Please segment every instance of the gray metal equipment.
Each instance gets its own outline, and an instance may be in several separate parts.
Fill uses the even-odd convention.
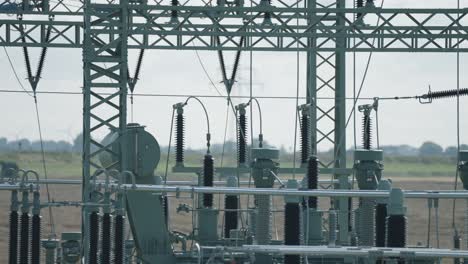
[[[371,147],[371,113],[377,110],[378,100],[358,108],[364,115],[363,148],[356,150],[352,169],[347,159],[347,136],[350,104],[347,83],[349,52],[437,52],[468,53],[467,21],[468,9],[460,7],[389,8],[376,6],[373,0],[356,0],[354,7],[346,0],[306,0],[290,1],[252,0],[185,1],[111,0],[56,1],[48,0],[0,0],[0,47],[21,47],[25,60],[27,77],[37,108],[38,87],[48,48],[81,49],[83,65],[83,147],[82,178],[77,182],[82,188],[82,199],[71,203],[82,208],[81,233],[63,233],[61,242],[52,239],[43,241],[48,263],[120,264],[125,263],[245,263],[266,264],[283,262],[290,264],[302,260],[306,263],[374,263],[385,258],[386,264],[413,261],[413,255],[434,259],[441,257],[466,258],[467,251],[406,248],[406,232],[405,199],[468,199],[467,191],[404,191],[392,188],[391,182],[382,180],[383,152]],[[155,138],[138,124],[127,124],[128,102],[132,102],[144,51],[153,50],[201,50],[217,52],[226,94],[217,91],[230,109],[237,94],[236,75],[243,51],[294,52],[306,58],[304,67],[297,66],[305,71],[304,86],[299,94],[305,95],[305,104],[297,109],[301,116],[301,167],[278,168],[279,150],[248,147],[246,108],[254,99],[251,92],[249,103],[239,105],[236,118],[238,145],[237,167],[217,167],[218,172],[230,176],[225,187],[214,186],[214,154],[209,151],[211,138],[208,111],[198,97],[191,96],[183,103],[173,105],[176,132],[174,173],[198,173],[198,187],[190,181],[174,181],[173,186],[154,173],[160,158],[160,148]],[[70,184],[70,180],[9,177],[3,168],[0,189],[11,191],[10,242],[10,262],[28,263],[30,258],[38,261],[37,249],[40,233],[40,208],[67,203],[51,201],[41,203],[37,186],[41,184]],[[190,99],[196,99],[203,106],[207,121],[207,151],[202,169],[184,162],[184,107]],[[169,194],[177,200],[183,194],[193,202],[193,206],[181,205],[180,210],[192,215],[190,230],[186,233],[171,230]],[[285,240],[272,240],[272,196],[285,200]],[[468,94],[468,88],[436,92],[409,98],[429,102],[435,99]],[[468,191],[468,153],[462,152],[458,163],[460,178]],[[307,174],[300,190],[296,181],[289,179],[286,188],[278,176],[279,170],[283,174]],[[231,78],[227,75],[223,52],[236,51]],[[30,49],[41,48],[36,74],[32,73]],[[325,189],[318,185],[318,171],[328,175],[333,189]],[[131,49],[140,50],[134,77],[130,76]],[[351,224],[351,200],[357,198],[360,202],[354,228]],[[241,177],[248,174],[253,178],[256,188],[240,186]],[[332,147],[331,155],[320,161],[314,155],[326,147]],[[331,199],[330,209],[320,209],[317,197]],[[245,196],[254,196],[254,208],[242,208]],[[350,176],[354,172],[360,190],[351,190]],[[225,205],[213,203],[213,195],[226,196]],[[125,229],[128,218],[133,240],[127,240]],[[225,210],[224,232],[220,232],[219,217]],[[353,232],[357,232],[356,247],[349,247]],[[259,147],[263,144],[262,122],[260,117]],[[297,234],[300,230],[304,245],[298,245]],[[97,141],[108,129],[112,130],[101,142]],[[298,92],[302,88],[298,69]],[[379,209],[374,221],[375,203]],[[280,183],[281,189],[275,189],[275,181]],[[166,93],[151,96],[175,96]],[[53,252],[58,246],[57,260]],[[468,235],[468,215],[465,230]],[[217,96],[207,95],[214,100]]]
[[[60,258],[61,262],[58,263],[71,264],[75,264],[80,262],[81,256],[82,245],[81,244],[81,233],[79,232],[69,232],[65,233],[62,233],[61,240],[61,251]]]
[[[355,153],[355,176],[360,190],[376,190],[379,182],[382,176],[383,164],[382,166],[383,152],[379,150],[357,150]],[[374,198],[359,198],[359,206],[355,211],[355,225],[357,233],[357,244],[363,246],[375,246],[375,210],[376,202]]]
[[[280,164],[275,161],[279,159],[279,150],[275,149],[260,148],[256,148],[251,150],[252,156],[252,175],[254,182],[256,188],[272,188],[276,179],[276,175]],[[254,241],[255,244],[266,245],[270,244],[271,238],[271,227],[272,223],[271,206],[271,195],[254,195],[256,210]],[[255,264],[263,264],[272,263],[272,256],[269,254],[255,254]]]
[[[168,222],[166,214],[167,200],[162,193],[145,193],[128,190],[126,194],[126,205],[128,218],[134,239],[138,257],[147,262],[152,263],[159,261],[166,263],[171,263],[176,262],[172,250],[168,226]],[[100,155],[100,161],[104,167],[111,170],[116,169],[117,157],[112,154],[121,151],[126,153],[129,175],[133,175],[134,179],[128,176],[124,179],[127,182],[135,181],[136,184],[157,184],[158,180],[154,173],[160,159],[160,148],[156,139],[141,126],[138,124],[128,124],[125,132],[122,136],[117,132],[112,132],[103,139],[103,144],[110,145],[112,152],[105,152]]]

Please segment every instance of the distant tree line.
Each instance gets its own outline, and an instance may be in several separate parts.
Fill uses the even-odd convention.
[[[407,145],[391,145],[381,146],[381,148],[387,157],[395,156],[418,157],[453,157],[457,156],[457,146],[450,146],[444,149],[445,148],[434,142],[428,141],[423,143],[420,147],[415,147]],[[37,152],[41,151],[41,144],[39,140],[31,141],[27,139],[12,140],[8,140],[5,138],[0,138],[0,152]],[[62,140],[58,141],[47,140],[43,142],[44,151],[49,152],[72,152],[81,153],[83,141],[82,134],[79,134],[73,141],[72,143]],[[215,143],[211,145],[210,149],[212,153],[216,155],[224,153],[227,155],[231,155],[237,152],[237,142],[233,141],[226,141],[224,144],[220,143]],[[292,151],[282,146],[280,149],[283,155],[290,155]],[[187,152],[195,152],[202,153],[206,152],[206,148],[200,149],[188,149]],[[463,150],[468,150],[468,144],[463,144],[459,147]],[[272,147],[267,141],[263,141],[263,147]],[[167,146],[161,146],[161,150],[163,153],[167,152]],[[322,154],[332,154],[333,150],[325,151]],[[254,146],[258,147],[258,140],[254,138]],[[347,150],[350,154],[354,148]],[[296,151],[300,151],[299,146]],[[171,152],[174,151],[173,146]]]
[[[0,152],[41,152],[41,143],[39,140],[31,141],[27,139],[9,140],[5,138],[0,138]],[[82,148],[82,138],[81,134],[75,138],[75,140],[71,143],[63,140],[55,141],[51,140],[47,140],[43,141],[43,147],[45,152],[81,152]]]
[[[457,156],[457,152],[458,150],[457,146],[449,146],[445,149],[438,144],[431,141],[427,141],[422,144],[419,148],[407,145],[387,146],[382,146],[381,148],[384,152],[386,156],[410,156],[431,157],[453,157]],[[465,144],[461,144],[460,147],[461,150],[468,150],[468,145]]]

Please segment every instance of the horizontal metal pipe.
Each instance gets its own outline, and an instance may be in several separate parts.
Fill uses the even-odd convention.
[[[358,197],[381,198],[389,197],[389,191],[376,191],[354,190],[309,190],[305,191],[301,190],[285,189],[257,188],[239,188],[217,187],[204,187],[182,186],[147,185],[134,185],[126,184],[121,186],[123,188],[138,191],[163,192],[188,193],[202,193],[221,194],[244,195],[249,195],[260,194],[278,196],[294,196],[317,197]],[[446,190],[442,191],[404,191],[405,198],[416,198],[425,199],[429,198],[448,199],[464,199],[468,198],[468,191],[459,191]]]
[[[366,247],[338,247],[316,246],[287,246],[281,245],[277,246],[273,245],[245,245],[241,247],[226,248],[225,251],[236,252],[263,253],[282,254],[308,255],[311,256],[339,256],[343,257],[347,256],[362,257],[369,257],[369,255],[384,257],[431,258],[456,258],[465,257],[468,255],[468,251],[446,249],[426,248],[388,248]]]
[[[28,189],[32,186],[30,186],[29,185],[23,186],[19,184],[11,184],[5,183],[7,184],[0,184],[0,191],[3,190],[19,190]]]
[[[47,180],[43,180],[35,181],[37,180],[30,181],[27,183],[34,184],[46,184],[69,185],[80,185],[82,184],[82,180],[65,179],[49,179]],[[166,185],[188,185],[193,186],[198,185],[198,181],[190,181],[186,180],[188,181],[168,181],[167,180]],[[330,179],[326,180],[319,180],[319,184],[331,184],[339,182],[336,180],[331,180]],[[227,183],[224,181],[214,181],[214,185],[221,186],[223,186]],[[240,181],[240,185],[248,185],[249,181]],[[104,184],[105,182],[106,181],[99,180],[95,182],[99,184]],[[113,181],[110,183],[117,184],[117,182]],[[253,181],[249,182],[253,185]]]

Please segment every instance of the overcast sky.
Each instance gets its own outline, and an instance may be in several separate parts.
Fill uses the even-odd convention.
[[[363,97],[410,96],[426,93],[430,84],[433,90],[456,89],[456,54],[374,53],[362,94]],[[416,100],[402,101],[381,101],[379,116],[381,144],[406,144],[418,146],[424,141],[431,140],[447,146],[456,144],[456,99],[443,99],[428,105],[421,105]],[[218,95],[203,71],[194,51],[151,51],[146,52],[139,84],[136,89],[136,93],[181,94],[195,94]],[[253,52],[253,95],[296,96],[296,53]],[[82,99],[80,95],[48,95],[40,94],[39,103],[44,139],[63,139],[69,141],[81,131]],[[80,50],[51,49],[48,53],[43,76],[38,89],[44,91],[69,91],[80,92],[82,84],[82,62]],[[33,100],[25,94],[4,94],[0,95],[0,137],[37,139],[38,135]],[[263,125],[265,139],[274,145],[292,148],[294,142],[295,100],[266,100],[260,100],[264,118]],[[183,100],[183,98],[157,97],[136,97],[134,108],[134,121],[146,125],[148,130],[157,138],[160,144],[166,145],[169,138],[171,112],[173,104]],[[205,128],[204,117],[198,105],[192,102],[187,110],[187,145],[193,147],[203,147]],[[208,108],[212,130],[213,142],[223,142],[226,111],[226,99],[202,99]],[[0,57],[1,89],[21,90],[6,59],[5,53],[1,48]],[[412,1],[387,1],[386,7],[456,7],[456,1]],[[211,77],[224,95],[224,89],[219,82],[221,78],[216,52],[199,52]],[[241,58],[239,84],[234,88],[233,95],[248,95],[249,55],[246,51]],[[460,99],[461,107],[461,141],[468,144],[468,96]],[[7,48],[22,79],[26,76],[22,55],[19,48]],[[468,87],[468,55],[461,54],[461,87]],[[348,66],[347,94],[353,96],[352,54],[348,54]],[[360,81],[368,53],[359,53],[356,58],[358,83]],[[301,95],[305,95],[305,59],[301,54],[300,63],[300,83]],[[231,112],[227,139],[233,139],[235,135],[235,126]],[[353,145],[353,122],[348,127],[348,147]],[[134,68],[136,53],[130,52],[130,69]],[[254,129],[258,134],[258,118],[254,110]],[[226,58],[228,67],[232,64],[232,54]],[[328,149],[330,144],[322,144],[321,149]],[[468,1],[462,1],[462,6],[468,6]],[[247,100],[233,100],[237,104]],[[358,130],[358,145],[361,137]],[[348,107],[353,104],[349,100]]]

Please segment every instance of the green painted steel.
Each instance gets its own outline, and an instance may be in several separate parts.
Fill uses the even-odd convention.
[[[127,44],[128,38],[128,4],[127,0],[120,1],[119,5],[108,5],[104,6],[95,3],[90,0],[85,0],[86,11],[83,16],[85,28],[83,47],[83,79],[84,83],[83,118],[83,203],[89,203],[91,196],[91,176],[97,170],[103,167],[95,161],[100,153],[105,152],[117,157],[119,171],[127,171],[127,161],[126,152],[121,151],[117,153],[112,151],[108,145],[103,145],[96,140],[101,131],[116,131],[121,135],[126,131],[127,103],[127,56],[128,48]],[[83,220],[82,230],[83,234],[84,256],[88,257],[89,249],[88,218],[89,208],[84,205],[82,216]],[[116,34],[110,35],[99,31],[103,27],[113,29]],[[104,97],[97,94],[104,89],[108,90],[111,94]],[[120,140],[120,150],[127,146],[125,140]]]
[[[388,52],[468,52],[468,29],[462,22],[468,13],[467,9],[382,9],[376,8],[364,10],[370,15],[379,17],[382,22],[381,26],[362,25],[362,22],[354,22],[348,18],[356,14],[356,9],[342,7],[336,8],[305,8],[303,0],[298,2],[298,6],[283,6],[279,1],[275,7],[262,6],[244,7],[195,6],[186,5],[174,7],[170,5],[131,5],[126,8],[129,23],[126,29],[128,36],[128,48],[133,49],[216,50],[221,49],[225,50],[302,51],[313,50],[327,52],[334,52],[338,50],[365,52],[371,51]],[[86,49],[84,23],[78,19],[87,16],[81,12],[68,12],[64,10],[52,9],[48,12],[30,11],[13,12],[16,14],[24,14],[21,21],[14,17],[0,20],[0,46],[13,46],[82,48]],[[101,35],[108,34],[114,39],[119,38],[120,28],[97,28],[94,32]],[[269,26],[262,23],[260,13],[270,11],[273,25]],[[167,23],[171,18],[169,10],[178,10],[180,24]],[[241,48],[232,40],[244,35],[249,39]],[[23,44],[18,28],[21,23],[26,29],[26,42]],[[42,36],[49,26],[53,31],[50,39],[47,43]],[[119,5],[105,4],[95,4],[95,8],[114,8]],[[86,9],[90,15],[97,15],[92,9]],[[219,45],[215,40],[218,36],[222,38]],[[425,14],[430,18],[424,19],[420,16]],[[55,20],[49,21],[48,16],[53,16]],[[335,39],[340,42],[337,47]],[[333,22],[340,21],[339,25]]]
[[[358,10],[346,7],[345,1],[339,0],[333,5],[324,5],[321,0],[302,0],[293,4],[277,1],[272,6],[263,0],[254,1],[251,7],[236,5],[209,6],[204,4],[194,5],[190,1],[174,6],[164,2],[150,6],[146,1],[134,2],[123,0],[111,3],[86,0],[82,5],[78,0],[75,7],[64,3],[53,4],[46,1],[41,9],[31,6],[16,11],[0,10],[0,14],[14,14],[0,18],[0,46],[83,48],[83,110],[83,131],[84,137],[83,160],[83,203],[97,202],[90,182],[104,172],[100,169],[115,169],[121,172],[130,170],[135,176],[137,183],[154,183],[152,172],[159,162],[159,147],[154,139],[137,126],[131,126],[127,130],[128,49],[296,51],[307,52],[307,105],[312,122],[310,131],[311,153],[316,155],[319,144],[326,142],[334,144],[334,159],[321,164],[323,170],[333,174],[338,183],[333,186],[337,189],[349,189],[349,170],[346,163],[346,52],[468,52],[468,27],[462,23],[468,14],[468,9],[432,9],[368,8]],[[161,194],[130,192],[126,196],[128,211],[136,246],[142,258],[153,264],[156,260],[166,263],[175,263]],[[254,149],[252,171],[256,187],[272,188],[278,171],[277,154],[274,150]],[[257,210],[252,213],[255,226],[256,239],[268,243],[270,225],[262,225],[270,221],[270,195],[256,195]],[[348,197],[333,198],[334,209],[337,213],[338,245],[350,244]],[[375,189],[377,182],[367,180],[371,169],[380,180],[381,167],[365,159],[380,160],[377,153],[361,153],[360,164],[356,167],[358,182],[363,189]],[[217,241],[217,209],[202,209],[199,213],[199,239],[204,242]],[[323,238],[321,227],[322,214],[316,211],[308,211],[309,237],[309,243],[319,243]],[[88,255],[88,213],[99,208],[84,206],[83,211],[82,242],[85,260]],[[375,16],[383,23],[379,26],[367,25],[360,20],[354,21],[350,18],[358,13]],[[334,94],[334,105],[326,108],[317,100],[319,92],[326,90]],[[397,191],[392,191],[389,204],[399,213],[403,205]],[[467,190],[468,162],[461,160],[460,175]],[[333,123],[333,129],[324,132],[319,123],[326,120]],[[115,134],[102,142],[96,140],[102,133],[110,130]],[[246,40],[240,48],[234,39],[245,36]],[[175,168],[174,170],[199,171],[199,168]],[[238,173],[242,168],[226,168],[227,172]],[[329,67],[331,76],[323,76],[324,67]],[[98,95],[102,88],[111,92],[107,95]],[[124,213],[124,205],[120,200],[119,213]],[[44,36],[49,29],[52,33],[48,41]],[[147,151],[137,152],[147,146],[151,146]],[[103,157],[102,163],[96,162],[98,156]],[[158,228],[147,231],[150,225]],[[263,261],[269,262],[268,255]],[[174,20],[173,12],[178,15]]]

